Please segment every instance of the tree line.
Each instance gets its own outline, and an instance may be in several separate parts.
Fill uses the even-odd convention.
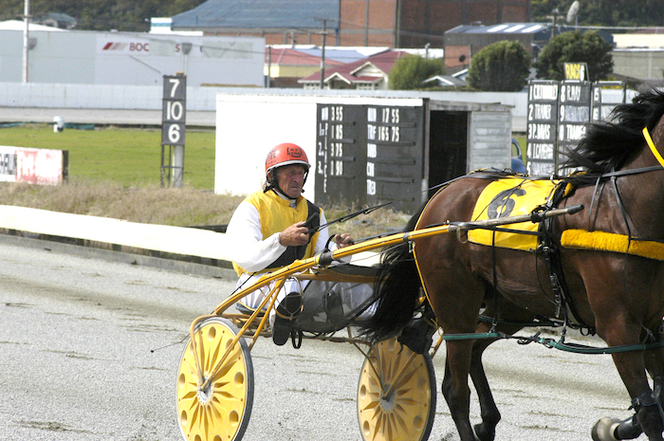
[[[513,92],[522,90],[527,84],[531,66],[535,69],[537,79],[560,80],[565,78],[564,63],[586,63],[588,70],[588,81],[609,80],[613,69],[613,60],[611,55],[612,45],[606,41],[594,30],[585,32],[577,30],[558,34],[544,47],[535,61],[531,62],[530,55],[522,44],[515,40],[502,40],[484,47],[473,56],[468,73],[467,86],[472,90]],[[444,67],[441,60],[425,60],[415,55],[400,59],[395,65],[389,75],[390,89],[410,90],[426,88],[425,80],[433,76],[444,73]]]
[[[74,18],[77,22],[75,29],[82,30],[93,30],[106,31],[113,30],[131,32],[146,32],[150,30],[150,17],[170,17],[194,8],[207,0],[170,0],[166,2],[162,0],[81,0],[74,1],[68,0],[30,0],[30,14],[33,20],[38,21],[49,13],[64,13]],[[25,0],[0,0],[0,21],[16,19],[23,20]]]
[[[659,26],[664,25],[664,0],[579,0],[579,6],[575,21],[580,26],[627,27],[636,27]],[[558,10],[558,20],[564,20],[574,0],[531,0],[530,7],[531,21],[542,23],[551,22],[554,10]]]
[[[119,31],[144,32],[149,30],[149,18],[154,17],[170,17],[194,8],[207,0],[76,0],[30,0],[30,14],[37,19],[49,13],[66,13],[77,20],[76,29],[108,31],[114,29]],[[616,27],[655,26],[664,24],[664,0],[580,0],[577,18],[579,25]],[[530,0],[530,22],[550,22],[555,9],[563,20],[574,0]],[[23,18],[25,0],[0,0],[0,20]]]

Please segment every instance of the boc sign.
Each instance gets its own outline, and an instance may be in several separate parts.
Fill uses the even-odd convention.
[[[186,76],[164,76],[163,102],[162,123],[162,145],[174,145],[183,146],[185,143],[186,101]]]

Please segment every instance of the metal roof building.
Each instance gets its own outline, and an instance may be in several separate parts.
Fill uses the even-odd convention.
[[[446,32],[444,36],[445,62],[446,67],[462,69],[468,67],[470,58],[480,50],[488,45],[505,40],[515,40],[520,42],[534,59],[544,46],[548,43],[552,36],[578,29],[584,32],[584,29],[567,26],[557,26],[552,30],[551,23],[503,23],[489,26],[477,25],[464,25],[458,26]],[[600,35],[607,41],[613,44],[613,36],[609,33],[599,30]]]
[[[182,30],[194,28],[206,32],[219,32],[222,27],[225,32],[256,32],[257,28],[266,32],[281,32],[296,28],[300,31],[318,32],[322,28],[323,20],[339,22],[339,0],[317,0],[313,2],[309,0],[209,0],[195,8],[172,17],[172,30]]]
[[[209,0],[193,9],[172,17],[172,29],[176,31],[200,31],[214,35],[250,35],[264,37],[267,44],[321,44],[322,35],[326,34],[328,39],[326,44],[344,46],[381,46],[405,48],[423,47],[428,44],[432,47],[441,47],[444,32],[459,25],[478,21],[488,24],[529,20],[529,0],[297,0]]]

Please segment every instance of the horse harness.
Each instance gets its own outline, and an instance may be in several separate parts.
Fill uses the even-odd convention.
[[[562,314],[563,325],[583,330],[590,335],[595,335],[596,331],[595,327],[588,324],[581,320],[568,293],[569,292],[565,278],[560,257],[560,249],[554,240],[555,234],[556,236],[554,218],[549,217],[541,221],[538,230],[540,241],[537,250],[542,256],[548,272],[554,297],[554,301],[556,306],[556,318],[560,318]],[[561,181],[556,187],[551,198],[544,206],[538,208],[545,211],[555,208],[565,196],[567,184]]]
[[[491,233],[491,243],[483,243],[492,247],[494,251],[493,260],[493,287],[497,290],[497,259],[495,254],[497,233],[508,233],[520,236],[536,236],[534,248],[535,253],[543,258],[547,271],[553,294],[552,300],[556,307],[555,319],[563,323],[555,323],[547,318],[539,318],[533,325],[540,326],[544,321],[551,325],[570,327],[591,335],[595,335],[595,328],[581,320],[568,293],[567,285],[561,263],[559,246],[554,239],[556,235],[554,218],[542,216],[542,220],[538,224],[535,231],[530,231],[497,227],[489,227]],[[567,182],[561,180],[553,184],[553,188],[544,202],[534,208],[532,212],[542,214],[557,208],[561,201],[569,194],[570,188]],[[507,171],[490,170],[480,170],[470,176],[494,181],[507,177],[512,178],[516,177],[524,183],[543,179],[534,177],[517,176]],[[509,199],[509,192],[515,192],[521,188],[521,183],[511,190],[507,190],[498,195],[496,199],[502,198],[503,201]],[[490,212],[489,217],[497,215]],[[503,194],[507,192],[508,198]]]
[[[654,342],[603,348],[594,348],[583,345],[564,343],[565,328],[577,329],[588,335],[594,335],[597,329],[581,320],[570,297],[562,266],[559,247],[556,241],[557,234],[553,217],[546,217],[539,222],[537,231],[538,243],[536,252],[542,256],[548,273],[554,297],[553,301],[556,306],[556,319],[560,319],[562,324],[543,316],[530,323],[520,323],[524,326],[563,326],[561,339],[557,342],[552,339],[539,337],[539,332],[532,337],[514,337],[494,331],[498,322],[496,318],[479,316],[481,321],[492,322],[492,330],[484,334],[452,335],[445,336],[447,340],[486,338],[517,338],[522,345],[534,342],[542,343],[546,346],[573,352],[591,354],[605,354],[637,350],[643,350],[664,345],[664,339],[650,335]],[[617,184],[618,177],[664,170],[664,160],[657,150],[646,127],[643,133],[648,146],[660,165],[635,169],[614,171],[598,176],[595,185],[595,189],[591,203],[591,211],[605,181],[610,180],[616,196],[618,206],[627,225],[627,214]],[[572,184],[568,178],[557,182],[548,200],[532,211],[546,212],[556,208],[569,193]],[[493,180],[497,178],[516,175],[513,173],[495,170],[487,171],[483,170],[471,175],[475,177]],[[628,248],[633,240],[628,226],[628,230],[626,254],[635,254]],[[496,266],[496,259],[494,253],[494,287],[497,287]],[[518,176],[526,181],[540,179],[535,177]],[[663,258],[642,254],[642,256],[662,260]],[[495,231],[513,231],[493,227]],[[519,232],[523,234],[533,234],[530,232]]]

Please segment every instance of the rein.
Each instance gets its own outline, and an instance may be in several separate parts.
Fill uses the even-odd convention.
[[[307,232],[308,234],[312,234],[330,226],[336,223],[342,223],[355,217],[365,214],[365,215],[384,207],[393,203],[395,201],[391,201],[384,203],[354,212],[323,224],[316,227],[310,228]],[[305,224],[309,222],[309,220],[306,221]]]
[[[537,343],[546,347],[579,354],[596,355],[610,354],[635,351],[646,351],[664,346],[664,340],[648,343],[643,343],[628,345],[621,345],[609,347],[597,347],[573,343],[566,343],[564,340],[564,334],[558,339],[541,337],[539,331],[531,337],[520,337],[511,335],[501,332],[489,332],[483,333],[443,334],[442,338],[446,341],[476,340],[483,339],[507,339],[518,340],[518,344],[523,345],[527,345],[531,343]]]

